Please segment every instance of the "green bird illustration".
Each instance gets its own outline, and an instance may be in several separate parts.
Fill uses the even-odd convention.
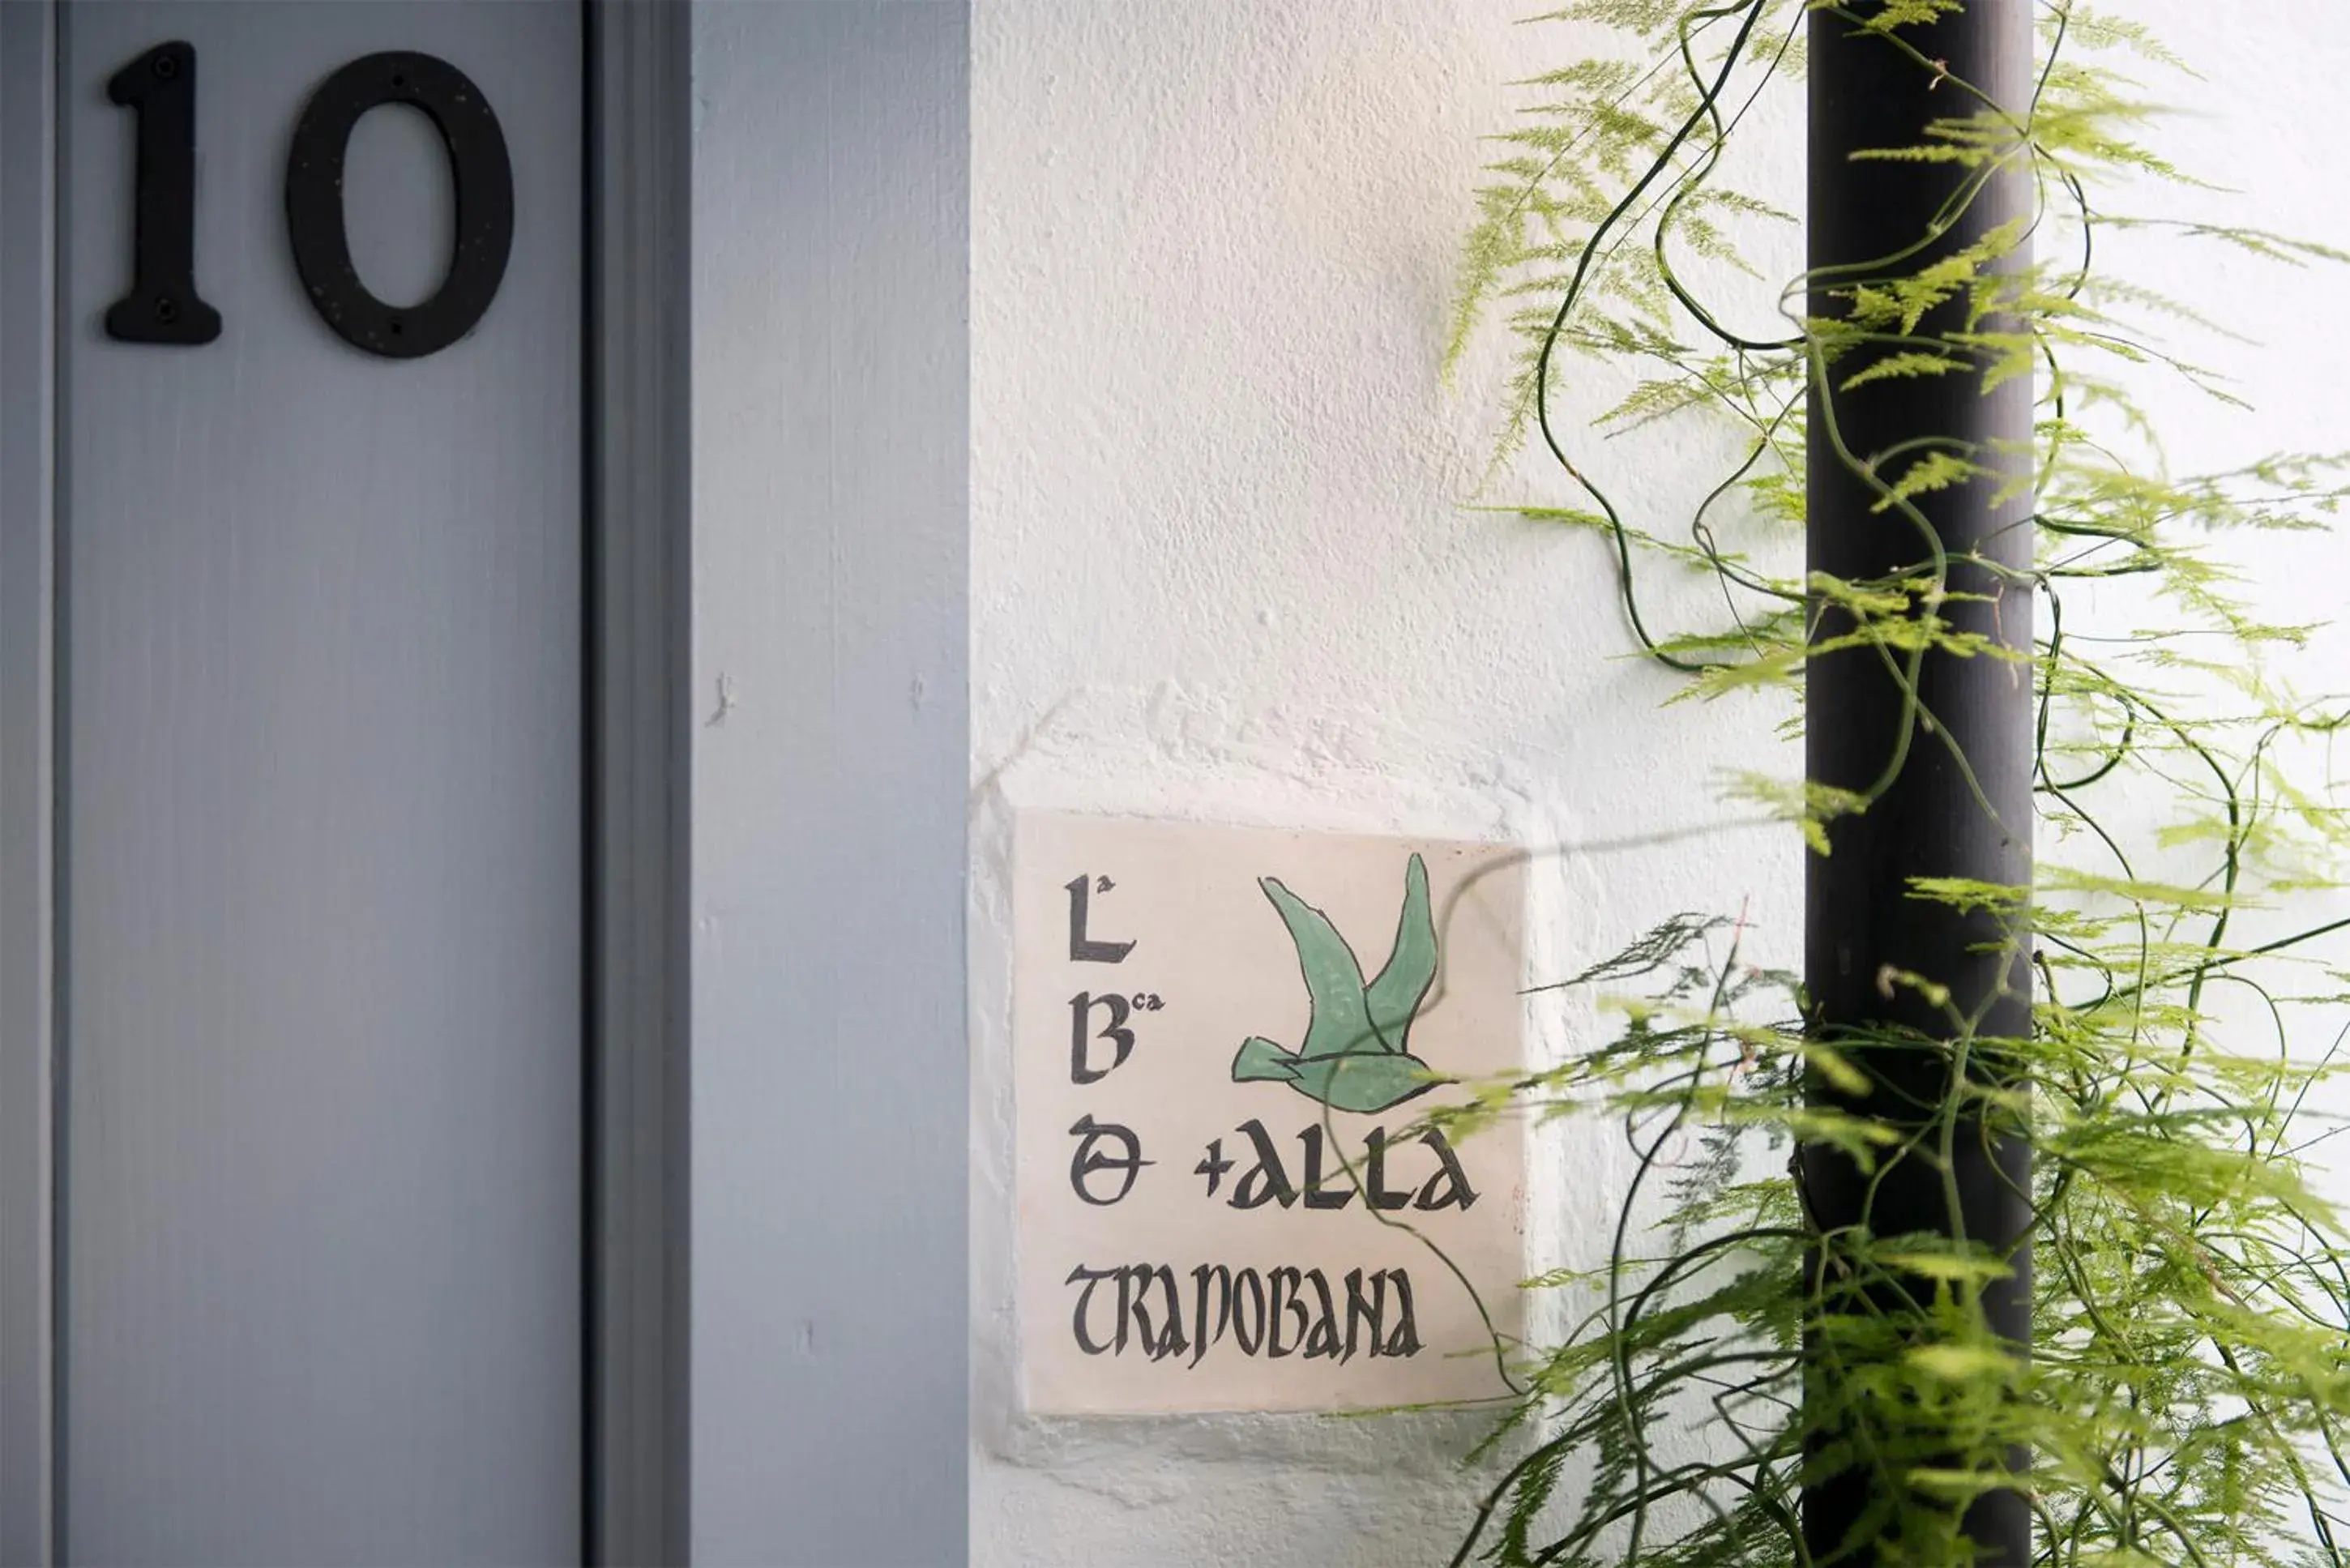
[[[1243,1042],[1231,1069],[1233,1082],[1280,1082],[1336,1110],[1360,1113],[1380,1112],[1417,1096],[1434,1085],[1429,1067],[1406,1049],[1409,1026],[1433,982],[1438,964],[1438,945],[1423,859],[1415,852],[1408,864],[1404,903],[1390,955],[1378,976],[1366,986],[1359,960],[1323,911],[1303,901],[1275,877],[1260,877],[1259,886],[1283,919],[1295,945],[1312,1008],[1303,1046],[1294,1052],[1259,1035]]]

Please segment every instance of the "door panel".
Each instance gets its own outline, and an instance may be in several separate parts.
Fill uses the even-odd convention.
[[[64,1542],[75,1562],[545,1563],[577,1557],[581,1512],[581,977],[580,9],[556,0],[456,5],[387,0],[106,0],[66,8],[61,79],[62,1033],[65,1075],[63,1275]],[[376,358],[338,338],[305,301],[287,243],[283,183],[295,123],[311,91],[342,63],[390,48],[437,54],[476,82],[499,118],[515,172],[513,256],[473,333],[430,358]],[[194,348],[110,341],[101,317],[130,284],[133,117],[104,90],[119,67],[172,37],[197,52],[196,286],[224,318],[218,340]],[[397,304],[430,287],[450,228],[439,139],[408,109],[374,109],[351,140],[347,221],[359,275]]]

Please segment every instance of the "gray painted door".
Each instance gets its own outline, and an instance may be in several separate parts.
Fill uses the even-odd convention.
[[[66,10],[62,72],[61,433],[64,1544],[77,1563],[552,1563],[578,1555],[581,1511],[581,32],[577,3],[381,0],[82,0]],[[395,48],[439,55],[477,82],[504,126],[516,196],[511,266],[473,335],[426,358],[380,359],[346,345],[307,305],[290,257],[282,185],[294,124],[313,88],[352,57]],[[193,348],[110,341],[101,317],[130,284],[133,115],[106,99],[107,78],[151,47],[177,37],[197,51],[196,286],[224,320],[217,341]],[[411,109],[366,114],[351,140],[345,211],[358,271],[380,297],[405,306],[432,291],[451,242],[451,178],[436,133]]]

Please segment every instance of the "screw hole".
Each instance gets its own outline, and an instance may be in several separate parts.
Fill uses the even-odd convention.
[[[168,80],[176,77],[179,68],[177,57],[168,55],[158,57],[152,63],[152,72],[158,78]]]
[[[157,297],[154,303],[154,311],[159,321],[168,324],[176,320],[179,313],[176,302],[168,296]]]
[[[389,321],[389,329],[395,336],[404,334],[404,323],[396,317]]]

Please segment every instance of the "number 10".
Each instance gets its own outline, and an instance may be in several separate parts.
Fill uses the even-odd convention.
[[[475,85],[449,62],[417,52],[388,51],[356,58],[332,73],[315,91],[296,122],[284,182],[289,240],[298,275],[313,307],[332,330],[356,348],[387,358],[422,358],[460,339],[479,322],[497,292],[511,250],[514,216],[513,169],[496,116]],[[219,337],[222,317],[197,294],[194,277],[195,50],[176,39],[152,47],[116,73],[108,85],[111,101],[133,109],[137,120],[131,290],[105,313],[107,334],[129,342],[202,345]],[[350,257],[343,205],[343,166],[352,129],[366,111],[393,102],[409,104],[425,114],[438,131],[452,165],[456,211],[454,245],[440,286],[431,297],[408,309],[388,305],[366,289]]]

